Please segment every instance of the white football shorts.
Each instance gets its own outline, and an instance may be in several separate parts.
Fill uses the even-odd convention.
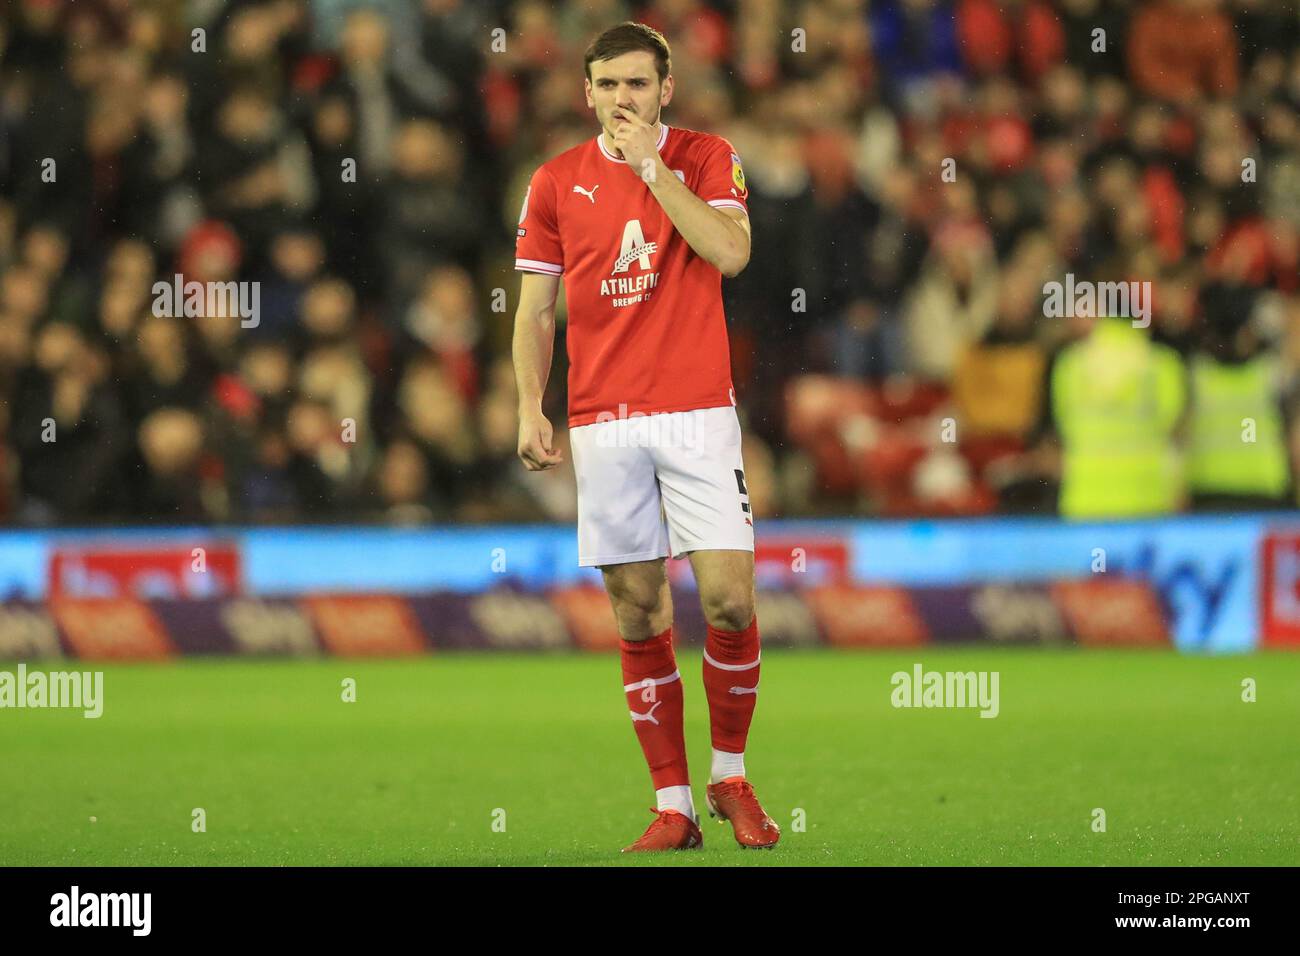
[[[569,429],[569,436],[577,481],[579,566],[599,566],[681,556],[694,550],[754,550],[754,533],[741,453],[741,430],[734,406],[621,417]]]

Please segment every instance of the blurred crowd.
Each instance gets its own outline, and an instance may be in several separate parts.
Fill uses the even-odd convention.
[[[727,136],[745,161],[754,243],[748,270],[724,284],[751,499],[758,514],[1051,511],[1058,467],[1050,402],[1052,359],[1087,326],[1043,314],[1043,284],[1065,276],[1153,283],[1152,337],[1190,363],[1198,353],[1276,356],[1288,454],[1300,458],[1300,435],[1290,431],[1300,369],[1300,7],[1292,0],[650,0],[367,0],[8,0],[0,27],[0,519],[6,523],[572,520],[577,511],[570,469],[528,475],[515,458],[517,415],[508,343],[520,278],[512,271],[514,223],[535,166],[597,132],[582,94],[582,50],[601,29],[630,18],[661,28],[672,45],[677,92],[664,121]],[[260,283],[260,320],[245,328],[237,313],[174,317],[156,306],[153,284],[184,280]],[[558,347],[546,407],[564,451],[564,348]],[[830,448],[815,418],[826,407],[861,410],[836,419]]]

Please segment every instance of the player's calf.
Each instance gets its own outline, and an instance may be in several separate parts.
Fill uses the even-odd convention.
[[[756,617],[751,617],[742,630],[724,630],[711,623],[708,628],[702,667],[709,707],[713,751],[710,783],[706,789],[707,806],[711,815],[731,822],[737,842],[743,847],[762,848],[775,846],[781,830],[762,808],[745,776],[744,753],[760,686],[761,649]]]

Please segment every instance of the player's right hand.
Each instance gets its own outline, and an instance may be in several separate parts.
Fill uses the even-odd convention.
[[[563,455],[553,448],[553,428],[544,415],[533,413],[521,415],[517,453],[528,471],[542,471],[554,467],[563,461]]]

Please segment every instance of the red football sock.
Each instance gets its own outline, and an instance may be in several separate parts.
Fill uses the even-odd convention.
[[[656,790],[671,786],[689,786],[689,780],[683,726],[683,692],[672,644],[672,627],[660,634],[641,642],[620,641],[624,687],[636,734],[642,748]]]
[[[755,616],[746,629],[737,632],[723,631],[708,625],[703,665],[703,677],[710,713],[712,745],[715,750],[743,754],[755,705],[760,669],[760,640]]]

